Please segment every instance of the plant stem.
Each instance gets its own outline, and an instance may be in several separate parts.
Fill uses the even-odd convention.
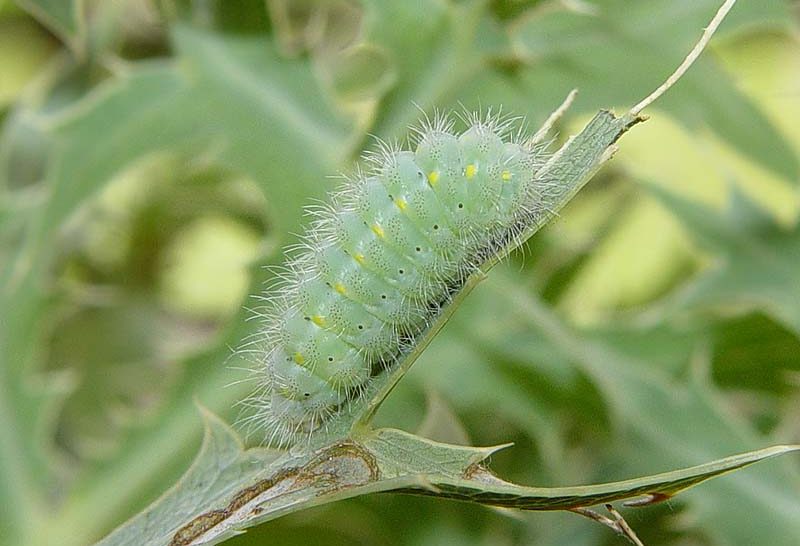
[[[634,116],[639,114],[643,110],[659,98],[681,78],[696,60],[708,44],[721,23],[737,0],[725,0],[709,24],[705,29],[700,39],[684,60],[672,74],[657,88],[649,95],[637,104],[630,110],[630,114]]]

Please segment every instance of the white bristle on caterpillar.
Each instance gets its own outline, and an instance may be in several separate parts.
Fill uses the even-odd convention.
[[[454,134],[452,122],[440,115],[412,130],[412,152],[381,144],[379,151],[366,156],[366,170],[346,179],[341,188],[330,195],[330,202],[309,210],[314,218],[289,262],[277,274],[278,280],[263,297],[269,308],[264,315],[265,326],[246,352],[253,354],[259,387],[244,403],[251,409],[245,424],[264,431],[267,445],[296,445],[360,395],[375,374],[395,364],[477,266],[516,240],[522,231],[540,218],[547,181],[537,176],[546,156],[542,146],[510,131],[515,120],[490,114],[464,116],[469,128]]]

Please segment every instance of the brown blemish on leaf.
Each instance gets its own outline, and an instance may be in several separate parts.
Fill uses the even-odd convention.
[[[260,481],[236,494],[226,508],[209,511],[198,516],[177,531],[168,546],[186,546],[228,518],[235,512],[261,494],[296,474],[297,469],[284,469],[269,478]]]
[[[673,496],[665,493],[655,492],[653,493],[649,493],[640,498],[624,502],[624,506],[633,507],[641,507],[659,503],[671,499]]]
[[[476,474],[486,472],[486,469],[479,463],[474,463],[467,467],[463,473],[463,477],[466,479],[472,479]]]
[[[260,481],[253,485],[239,492],[231,501],[226,509],[230,512],[234,512],[242,507],[264,492],[285,480],[291,478],[297,473],[297,469],[292,468],[280,471],[271,477]]]
[[[365,484],[379,479],[380,473],[377,462],[372,454],[355,442],[348,441],[338,443],[323,452],[320,456],[304,467],[303,473],[312,478],[327,477],[333,480],[332,486],[334,490]]]
[[[313,488],[318,496],[361,485],[377,480],[381,475],[374,456],[358,444],[351,441],[343,441],[324,450],[303,467],[284,469],[238,492],[224,509],[217,509],[206,512],[196,517],[177,531],[168,546],[187,546],[233,515],[255,499],[279,485],[290,481],[292,482],[273,498],[307,488]],[[249,513],[250,517],[260,515],[265,509],[257,505]]]
[[[636,115],[625,125],[614,139],[612,143],[616,143],[629,129],[638,124],[646,121],[649,119],[648,116],[642,115]]]
[[[193,540],[221,522],[228,516],[225,510],[215,510],[205,513],[195,518],[188,524],[177,531],[170,542],[170,546],[185,546],[190,544]]]
[[[479,462],[471,465],[466,468],[462,475],[465,479],[483,483],[486,484],[504,484],[508,483],[499,478],[481,463]]]

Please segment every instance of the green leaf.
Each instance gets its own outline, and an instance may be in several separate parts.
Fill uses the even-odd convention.
[[[144,298],[120,298],[109,305],[82,309],[57,324],[48,348],[48,363],[77,378],[72,391],[59,407],[58,426],[62,447],[69,453],[82,459],[101,459],[117,450],[122,431],[131,427],[158,407],[174,383],[177,370],[167,368],[166,345],[180,332],[170,332],[177,328],[169,322],[154,302]]]
[[[157,500],[158,509],[131,521],[98,544],[167,544],[174,522],[191,519],[205,505],[217,502],[236,493],[255,476],[271,468],[282,456],[282,452],[258,448],[244,451],[241,442],[227,425],[208,411],[204,411],[205,423],[205,433],[203,443],[195,461],[177,485]]]
[[[37,112],[34,119],[55,142],[45,178],[46,198],[30,214],[25,240],[12,259],[2,264],[0,302],[4,315],[0,343],[0,405],[4,419],[0,423],[4,459],[15,463],[0,465],[0,498],[20,513],[9,525],[33,530],[45,537],[58,534],[60,542],[84,543],[108,527],[151,482],[156,469],[168,468],[183,457],[200,430],[192,424],[192,395],[200,396],[216,409],[228,408],[243,395],[242,389],[224,389],[226,370],[221,364],[229,354],[224,344],[192,368],[192,381],[183,381],[153,427],[132,436],[122,448],[122,455],[111,464],[81,476],[65,499],[60,517],[75,527],[66,539],[54,516],[40,526],[36,514],[49,514],[44,494],[52,485],[52,462],[43,443],[52,425],[48,418],[57,399],[47,393],[49,380],[31,385],[30,376],[40,359],[41,319],[53,312],[48,273],[61,242],[59,229],[81,205],[101,191],[118,175],[151,154],[207,155],[256,182],[268,198],[271,227],[281,237],[297,231],[302,218],[297,213],[311,196],[323,196],[325,176],[344,166],[360,133],[354,135],[350,121],[335,109],[317,81],[308,62],[283,60],[262,36],[229,38],[180,27],[174,36],[179,57],[172,62],[143,63],[123,76],[112,79],[55,116]],[[230,345],[245,335],[243,311],[237,326],[228,332]]]
[[[713,375],[715,382],[727,388],[735,388],[790,395],[796,388],[790,381],[790,373],[800,373],[800,337],[777,324],[761,313],[754,313],[716,324],[714,328],[714,342]]]
[[[721,452],[751,449],[773,440],[758,434],[753,427],[743,421],[725,398],[696,371],[687,378],[674,376],[617,346],[619,339],[590,338],[569,328],[545,305],[530,293],[520,288],[521,280],[500,275],[485,285],[499,309],[514,312],[536,334],[540,336],[577,368],[587,374],[602,394],[612,412],[613,421],[619,440],[605,449],[611,449],[612,470],[622,468],[626,472],[647,472],[654,463],[672,467],[696,464],[716,457]],[[795,466],[777,464],[759,471],[751,477],[737,476],[709,486],[686,497],[699,521],[723,543],[749,543],[764,540],[770,543],[791,546],[800,530],[800,477]],[[523,360],[533,374],[540,374],[540,367],[533,360]]]
[[[711,251],[715,257],[715,263],[681,291],[668,304],[674,308],[714,310],[718,312],[741,314],[748,311],[760,310],[800,336],[800,268],[800,224],[784,227],[736,188],[732,187],[730,201],[725,211],[718,212],[673,194],[650,184],[648,189],[684,222],[690,234],[703,246]]]
[[[652,82],[661,80],[680,63],[690,42],[696,39],[719,3],[713,0],[660,0],[655,8],[652,2],[638,3],[623,0],[604,1],[593,14],[580,13],[566,9],[538,10],[513,29],[513,37],[525,66],[518,73],[525,87],[532,92],[578,87],[582,93],[575,109],[592,111],[600,105],[631,104],[652,89]],[[795,152],[755,103],[736,88],[735,81],[709,57],[703,57],[659,103],[659,107],[676,116],[685,126],[693,130],[708,126],[739,151],[793,183],[797,181],[800,165]],[[788,4],[779,0],[757,3],[739,2],[720,31],[742,31],[758,27],[786,29]]]
[[[452,102],[460,95],[461,87],[481,75],[493,53],[506,48],[507,39],[500,29],[486,15],[486,2],[473,0],[460,3],[431,0],[416,0],[404,2],[386,2],[379,0],[368,0],[365,4],[365,40],[380,47],[390,59],[397,77],[396,83],[383,98],[371,132],[389,140],[405,137],[409,126],[420,118],[420,108],[427,112]]]
[[[393,429],[369,431],[311,454],[296,456],[259,448],[244,451],[234,433],[211,414],[206,416],[206,434],[202,449],[191,468],[176,486],[144,512],[100,542],[97,546],[158,545],[181,546],[219,543],[251,526],[274,519],[288,512],[363,494],[384,491],[398,491],[528,510],[551,510],[577,508],[615,501],[644,498],[644,502],[663,500],[706,480],[772,457],[800,450],[800,446],[778,446],[733,456],[690,468],[616,483],[559,488],[539,488],[519,486],[497,478],[483,464],[484,460],[499,448],[462,447],[439,443]]]
[[[437,441],[445,443],[453,443],[461,445],[470,445],[469,437],[463,425],[453,410],[437,392],[429,389],[427,393],[425,418],[416,431],[418,435]]]
[[[85,40],[84,0],[17,0],[17,3],[63,40],[75,51],[82,54],[86,45]]]
[[[705,480],[768,458],[800,450],[800,446],[778,446],[736,455],[686,469],[618,482],[597,485],[554,488],[525,487],[500,480],[481,464],[488,456],[505,446],[486,448],[469,448],[438,443],[397,430],[381,429],[375,431],[363,440],[363,445],[375,458],[382,480],[409,480],[400,488],[426,495],[446,497],[489,505],[531,510],[555,510],[589,506],[644,496],[652,496],[656,502],[670,497]]]
[[[44,224],[38,228],[47,232],[64,220],[80,202],[95,192],[132,161],[149,153],[180,149],[202,150],[211,145],[222,146],[221,159],[233,168],[252,174],[268,193],[275,190],[274,183],[282,177],[319,180],[319,175],[340,165],[349,152],[348,124],[337,114],[319,88],[306,64],[284,62],[258,38],[223,39],[186,28],[178,28],[175,39],[181,60],[166,66],[143,67],[126,80],[113,82],[77,106],[55,128],[64,145],[50,174],[54,194],[42,215]],[[280,188],[297,199],[309,198],[301,184]],[[289,215],[282,207],[273,213]],[[269,142],[270,146],[256,145]]]
[[[171,17],[176,18],[185,23],[195,25],[208,31],[239,33],[261,33],[268,29],[269,23],[267,16],[265,2],[261,0],[210,0],[199,2],[192,0],[166,0],[157,3],[158,7]]]
[[[15,101],[29,81],[37,75],[48,62],[55,49],[47,32],[42,29],[36,22],[22,15],[10,17],[3,17],[0,9],[0,65],[4,74],[0,82],[0,114]]]

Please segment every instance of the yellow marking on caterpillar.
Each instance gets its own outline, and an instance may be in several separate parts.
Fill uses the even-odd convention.
[[[428,180],[431,185],[435,185],[438,181],[440,176],[438,171],[431,171],[427,176]]]
[[[344,295],[346,294],[346,288],[342,283],[336,282],[333,287],[337,293]]]
[[[407,202],[402,198],[396,198],[394,201],[395,205],[402,211],[405,211],[407,207]]]
[[[382,227],[377,223],[376,223],[371,226],[371,230],[375,233],[375,235],[382,239],[385,238],[385,233]]]
[[[470,179],[474,177],[477,171],[477,167],[473,164],[470,164],[466,166],[465,171],[465,175],[467,179]]]
[[[358,263],[363,265],[365,262],[365,257],[363,254],[359,253],[358,253],[354,255],[354,258]]]
[[[512,173],[508,170],[504,170],[503,172],[502,170],[501,176],[502,180],[507,181],[511,180],[512,176]]]
[[[318,315],[312,315],[311,317],[311,321],[315,323],[318,326],[323,327],[326,325],[326,321],[324,316]]]
[[[305,362],[305,358],[304,357],[300,352],[296,352],[293,356],[293,360],[299,365],[301,365]]]

